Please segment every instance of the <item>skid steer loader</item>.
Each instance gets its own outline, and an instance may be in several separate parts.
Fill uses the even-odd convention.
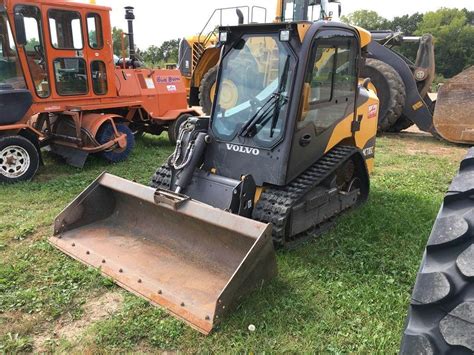
[[[102,175],[57,217],[51,242],[66,253],[87,264],[96,267],[123,287],[165,308],[203,333],[209,333],[225,312],[242,296],[276,275],[276,264],[273,244],[282,247],[291,247],[320,232],[337,216],[366,200],[369,192],[369,172],[373,169],[379,100],[368,88],[369,80],[359,83],[359,67],[363,61],[361,49],[371,43],[370,33],[347,25],[321,21],[278,24],[250,25],[220,28],[219,39],[222,53],[212,117],[188,119],[181,127],[175,151],[153,177],[151,188],[107,174]]]

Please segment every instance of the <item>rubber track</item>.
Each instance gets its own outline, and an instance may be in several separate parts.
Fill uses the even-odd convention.
[[[292,244],[300,241],[307,236],[307,231],[289,240],[285,240],[287,227],[287,223],[292,207],[302,199],[308,192],[321,183],[328,177],[350,157],[357,152],[356,148],[348,146],[340,146],[333,149],[301,175],[284,187],[268,187],[262,194],[253,211],[253,219],[266,223],[272,223],[272,235],[275,246],[279,246],[292,247]],[[317,232],[317,229],[324,228],[324,226],[318,226],[311,232]],[[328,223],[330,218],[332,216],[328,216]]]
[[[466,158],[462,161],[459,173],[453,181],[445,198],[429,239],[413,291],[405,330],[403,336],[401,347],[401,354],[474,354],[474,149],[471,149]]]

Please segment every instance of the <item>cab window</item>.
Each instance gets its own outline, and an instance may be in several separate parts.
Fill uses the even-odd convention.
[[[64,96],[88,94],[88,89],[86,67],[86,63],[84,59],[80,58],[59,58],[54,60],[53,64],[55,73],[56,86],[58,94]]]
[[[40,10],[36,6],[19,5],[15,7],[15,13],[19,13],[23,15],[26,33],[27,42],[24,48],[27,58],[28,66],[37,95],[42,98],[47,98],[50,94],[50,89],[45,50],[42,34],[42,23]]]
[[[25,89],[26,86],[20,62],[18,58],[17,51],[8,20],[6,12],[0,12],[0,85],[7,85],[17,89]]]
[[[103,95],[107,94],[108,89],[107,84],[107,79],[106,66],[103,61],[93,61],[91,64],[91,70],[93,90],[96,95]]]
[[[88,40],[90,48],[95,49],[103,49],[103,39],[102,24],[100,14],[91,13],[87,15],[87,24]]]
[[[309,89],[309,93],[307,96],[303,114],[304,120],[312,122],[317,132],[321,132],[334,125],[349,115],[353,110],[354,103],[357,84],[357,64],[356,62],[358,45],[356,39],[352,37],[341,37],[343,36],[329,39],[321,39],[316,41],[313,47],[311,65],[307,74],[306,85]]]
[[[53,9],[48,11],[49,22],[52,46],[57,49],[61,49],[78,50],[83,49],[82,29],[81,20],[81,16],[78,12]]]

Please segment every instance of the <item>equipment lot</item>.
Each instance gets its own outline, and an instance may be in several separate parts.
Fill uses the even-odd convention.
[[[320,238],[292,251],[277,251],[280,275],[263,289],[251,294],[210,337],[205,337],[158,309],[119,288],[96,272],[62,254],[47,243],[47,239],[52,233],[52,221],[60,210],[104,170],[125,178],[147,184],[156,167],[163,162],[173,149],[166,137],[146,136],[137,142],[137,147],[128,161],[118,165],[108,166],[98,159],[92,158],[81,171],[65,165],[51,155],[46,154],[46,163],[32,183],[1,187],[0,208],[0,351],[62,350],[83,351],[115,350],[150,351],[159,350],[206,351],[259,351],[398,352],[409,299],[422,253],[443,197],[467,149],[442,142],[417,132],[380,137],[377,142],[377,159],[369,202],[361,208],[342,217],[334,228]],[[247,330],[250,324],[256,325],[254,333]]]

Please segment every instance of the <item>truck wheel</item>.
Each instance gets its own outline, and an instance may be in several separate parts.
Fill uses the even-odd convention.
[[[211,113],[214,98],[213,96],[215,92],[215,85],[217,80],[218,66],[215,66],[206,73],[201,81],[199,92],[199,96],[200,104],[204,113],[209,116]]]
[[[126,160],[135,146],[135,140],[134,135],[130,128],[126,124],[120,123],[116,123],[116,127],[118,132],[126,134],[127,138],[127,142],[126,147],[122,148],[118,147],[103,151],[99,153],[99,156],[108,161],[114,163],[120,162]],[[104,144],[115,138],[113,127],[111,123],[107,122],[101,126],[98,132],[96,138],[100,144]]]
[[[430,237],[428,241],[412,294],[406,325],[402,340],[400,354],[474,354],[474,348],[474,194],[474,179],[472,173],[474,166],[474,151],[472,148],[467,157],[461,164],[461,169],[451,186],[436,220]]]
[[[174,145],[176,144],[179,134],[179,130],[181,126],[188,118],[192,117],[192,115],[190,114],[182,114],[175,120],[169,125],[169,127],[168,131],[169,141]]]
[[[384,132],[389,130],[397,121],[400,117],[405,106],[406,94],[406,89],[402,79],[392,66],[379,60],[368,58],[366,64],[362,71],[362,77],[369,77],[376,89],[380,102],[379,120],[378,125],[379,131]]]
[[[34,144],[24,137],[18,136],[8,136],[0,138],[0,182],[5,183],[14,183],[24,181],[28,181],[32,179],[36,173],[39,167],[40,157],[39,153]]]

